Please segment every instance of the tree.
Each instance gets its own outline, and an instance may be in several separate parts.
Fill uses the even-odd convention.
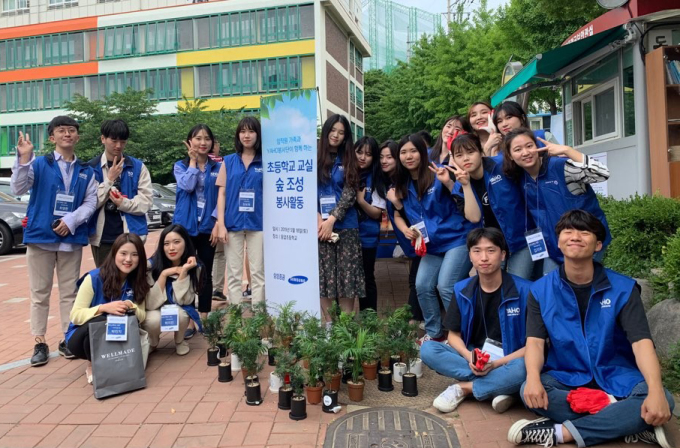
[[[80,122],[80,140],[77,147],[77,153],[80,159],[89,160],[103,152],[100,136],[100,125],[106,119],[119,118],[125,120],[130,128],[131,134],[124,152],[143,161],[149,170],[154,182],[165,183],[174,181],[172,169],[175,162],[186,157],[186,148],[183,143],[189,130],[196,124],[203,123],[208,125],[221,145],[221,154],[233,152],[233,138],[237,124],[243,115],[242,110],[235,111],[222,109],[218,111],[207,111],[206,99],[192,100],[185,99],[178,105],[176,114],[166,115],[156,115],[158,102],[150,98],[151,91],[135,91],[129,88],[126,92],[113,94],[101,100],[90,100],[80,95],[76,95],[73,100],[64,104],[69,113]]]

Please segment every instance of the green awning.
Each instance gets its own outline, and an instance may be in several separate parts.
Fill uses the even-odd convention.
[[[536,55],[519,73],[492,95],[491,103],[494,107],[510,96],[525,84],[535,82],[550,80],[555,78],[555,73],[574,62],[591,54],[611,43],[622,38],[626,35],[626,31],[622,25],[614,28],[554,49],[542,54]]]

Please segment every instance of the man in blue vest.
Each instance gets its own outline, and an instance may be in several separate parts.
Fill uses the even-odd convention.
[[[591,446],[625,436],[625,442],[642,442],[658,444],[665,448],[670,448],[668,437],[662,425],[669,420],[674,403],[672,397],[662,386],[660,368],[637,284],[633,279],[612,271],[593,261],[593,253],[600,250],[607,234],[603,223],[593,215],[582,210],[571,210],[563,215],[556,226],[558,245],[564,256],[564,264],[532,285],[527,305],[527,339],[525,356],[527,375],[521,394],[526,406],[543,417],[534,421],[520,420],[509,429],[508,440],[516,444],[541,444],[547,447],[559,443],[575,443],[580,447]],[[567,399],[569,392],[578,388],[586,388],[605,392],[613,402],[592,415],[573,411]]]
[[[104,153],[94,158],[89,162],[94,171],[96,179],[99,183],[97,194],[97,210],[90,219],[89,224],[90,235],[89,239],[96,267],[100,267],[110,251],[113,243],[120,234],[127,233],[136,234],[144,239],[148,233],[146,215],[153,202],[153,193],[149,171],[141,161],[123,153],[130,133],[128,126],[122,119],[104,121],[101,126],[101,140],[104,147]]]
[[[433,406],[442,412],[452,412],[470,394],[479,401],[492,400],[492,408],[499,413],[505,412],[512,404],[526,376],[524,361],[525,323],[526,300],[531,282],[504,272],[500,267],[507,256],[507,248],[503,233],[498,229],[489,227],[475,229],[469,232],[466,242],[470,259],[477,272],[476,276],[458,282],[454,287],[454,297],[447,310],[444,324],[448,331],[448,345],[428,340],[421,346],[421,358],[425,364],[436,371],[459,381],[449,387],[433,401]],[[475,348],[490,355],[486,365],[477,364],[475,357]]]
[[[33,152],[34,147],[29,136],[20,132],[16,149],[17,158],[12,169],[11,186],[13,194],[22,195],[31,190],[23,241],[27,246],[27,260],[31,301],[30,321],[31,331],[36,343],[31,361],[32,366],[45,365],[49,358],[49,349],[45,339],[55,268],[58,280],[61,328],[62,335],[67,331],[70,321],[70,314],[76,295],[76,282],[79,278],[83,247],[88,243],[87,221],[95,210],[97,184],[90,166],[76,158],[74,150],[79,138],[78,132],[79,126],[75,120],[66,116],[57,116],[48,125],[49,140],[56,146],[54,152],[36,158]],[[68,359],[74,358],[62,339],[58,345],[59,354]]]

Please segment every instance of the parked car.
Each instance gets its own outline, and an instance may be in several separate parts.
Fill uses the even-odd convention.
[[[153,204],[160,209],[162,225],[166,226],[172,223],[175,209],[175,192],[160,184],[154,183],[152,184],[153,192]]]
[[[4,193],[9,196],[17,200],[24,202],[28,202],[30,198],[30,194],[27,193],[23,195],[19,196],[15,195],[11,192],[10,181],[11,177],[0,177],[0,192]]]
[[[147,212],[146,216],[147,224],[148,228],[158,228],[162,226],[161,213],[160,209],[154,204],[151,209]]]
[[[23,245],[23,235],[24,229],[21,222],[26,215],[28,204],[24,202],[18,201],[12,196],[0,192],[0,256],[8,253],[13,247],[17,247]]]
[[[165,187],[174,193],[175,191],[176,193],[176,183],[169,183],[171,184],[166,184]]]

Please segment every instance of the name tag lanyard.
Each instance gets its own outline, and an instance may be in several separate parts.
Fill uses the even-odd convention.
[[[78,179],[77,174],[79,173],[73,173],[70,184],[67,186],[59,166],[59,162],[55,159],[52,168],[60,181],[63,188],[58,190],[55,198],[54,211],[54,215],[60,217],[72,212],[75,210],[75,195],[71,192],[74,190],[74,186]],[[67,175],[75,161],[75,159],[72,163],[66,162],[66,168]]]
[[[531,256],[533,262],[550,257],[542,230],[536,222],[536,228],[532,230],[528,230],[528,197],[526,185],[524,189],[525,195],[525,238],[527,242],[527,246],[529,247]],[[534,181],[532,177],[531,182],[535,182],[536,188],[536,196],[537,202],[536,209],[538,215],[540,211],[540,190],[538,180]],[[526,172],[524,176],[529,176]]]
[[[419,207],[417,211],[420,217],[420,221],[413,225],[421,232],[423,239],[423,243],[429,243],[430,239],[429,238],[429,234],[425,223],[423,206],[420,199],[417,199],[417,194],[413,194]],[[409,194],[412,194],[410,186],[414,183],[411,181],[409,188]],[[406,208],[406,204],[404,202],[404,209]],[[414,187],[414,193],[415,193],[415,185]]]
[[[478,290],[478,301],[480,304],[480,310],[484,328],[486,338],[482,350],[490,355],[490,360],[494,361],[503,357],[502,345],[503,344],[490,338],[489,339],[488,331],[486,323],[485,314],[485,308],[483,302],[481,284]]]

